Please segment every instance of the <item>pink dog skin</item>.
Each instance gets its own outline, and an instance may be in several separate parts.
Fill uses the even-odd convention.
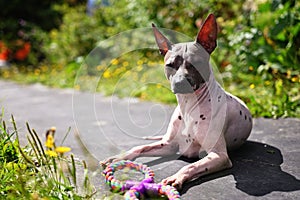
[[[199,158],[200,152],[205,152],[206,156],[195,162],[187,165],[182,168],[174,175],[163,180],[162,183],[171,185],[180,189],[183,183],[200,177],[201,176],[226,169],[233,166],[228,156],[228,150],[234,150],[241,146],[248,138],[252,129],[252,117],[247,107],[241,100],[225,91],[216,81],[211,67],[209,63],[210,55],[216,47],[217,31],[217,24],[214,15],[210,14],[202,26],[198,34],[195,42],[172,44],[153,24],[153,29],[156,41],[162,55],[164,55],[166,77],[170,80],[172,90],[176,95],[178,104],[171,118],[166,134],[160,138],[160,140],[150,144],[135,147],[124,154],[111,157],[102,162],[103,165],[107,165],[112,162],[125,159],[132,160],[140,156],[164,156],[173,155],[178,153],[189,158]]]

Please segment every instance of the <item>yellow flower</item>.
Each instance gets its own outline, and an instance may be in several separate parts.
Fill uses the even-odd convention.
[[[138,73],[139,72],[143,70],[143,66],[142,65],[138,65],[137,68]]]
[[[265,85],[267,85],[267,86],[271,84],[271,82],[269,81],[265,81]]]
[[[44,72],[48,71],[48,66],[44,65],[42,66],[41,67],[41,71]]]
[[[52,134],[48,134],[50,135],[47,135],[47,137],[45,145],[47,148],[53,148],[54,146],[54,138]]]
[[[35,68],[34,73],[36,76],[40,75],[40,71],[41,73],[40,69],[36,69]]]
[[[39,193],[34,192],[36,193],[32,193],[31,195],[31,199],[34,200],[39,200],[40,198],[38,194]]]
[[[143,60],[138,60],[137,63],[137,65],[142,65],[144,63]]]
[[[294,77],[290,80],[293,82],[297,82],[297,77]]]
[[[111,77],[111,73],[107,70],[103,73],[103,77],[106,78],[110,78]]]
[[[287,72],[287,75],[286,75],[289,80],[291,77],[291,70],[287,70],[286,74]]]
[[[140,98],[142,99],[146,99],[147,98],[147,94],[143,92],[142,91]]]
[[[50,150],[46,150],[45,153],[51,157],[57,157],[57,153],[54,151]]]
[[[127,67],[129,64],[130,63],[126,61],[124,62],[123,63],[123,67]]]
[[[56,127],[54,126],[52,126],[49,130],[53,132],[57,131],[56,130]]]
[[[221,24],[224,22],[224,18],[220,17],[218,17],[217,20],[218,23]]]
[[[62,154],[66,153],[67,152],[71,151],[71,148],[69,147],[63,146],[59,146],[55,148],[55,152]]]
[[[253,71],[254,70],[253,66],[249,66],[249,71]]]
[[[255,87],[254,83],[253,85],[252,83],[249,87],[251,88],[249,89],[254,89]]]
[[[9,78],[10,76],[10,75],[9,71],[4,71],[2,75],[3,75],[4,78]]]
[[[80,85],[76,84],[74,87],[75,90],[80,90]]]
[[[111,62],[112,65],[116,65],[120,62],[116,59],[113,59]]]

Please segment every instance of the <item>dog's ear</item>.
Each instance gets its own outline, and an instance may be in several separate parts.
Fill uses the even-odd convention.
[[[196,42],[202,45],[203,49],[204,48],[210,55],[216,47],[217,45],[216,41],[217,39],[217,34],[218,30],[216,20],[214,15],[212,14],[210,14],[207,18],[204,23],[200,29],[196,39]]]
[[[160,54],[164,56],[168,51],[169,50],[170,50],[172,45],[170,41],[159,31],[153,23],[152,22],[152,27],[154,34],[156,42],[159,48]]]

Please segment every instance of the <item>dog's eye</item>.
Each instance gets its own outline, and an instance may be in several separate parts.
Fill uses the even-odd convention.
[[[178,70],[179,66],[180,65],[176,65],[176,63],[172,63],[174,62],[171,63],[167,63],[165,66],[169,68],[172,68],[174,70]]]
[[[166,63],[165,66],[167,67],[171,67],[172,68],[173,67],[173,63]]]

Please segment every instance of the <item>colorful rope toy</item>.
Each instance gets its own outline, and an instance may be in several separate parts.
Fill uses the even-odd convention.
[[[122,161],[116,162],[109,165],[106,168],[103,172],[103,174],[105,177],[106,184],[110,186],[113,192],[125,192],[124,196],[125,200],[137,200],[145,195],[152,196],[158,196],[163,195],[167,196],[171,200],[180,200],[180,195],[178,191],[174,187],[167,185],[158,184],[154,183],[154,172],[150,168],[145,165],[141,164],[131,161],[124,160]],[[139,182],[128,180],[124,183],[114,178],[114,171],[125,169],[123,168],[127,168],[132,170],[136,170],[142,172],[145,176],[144,180]]]

